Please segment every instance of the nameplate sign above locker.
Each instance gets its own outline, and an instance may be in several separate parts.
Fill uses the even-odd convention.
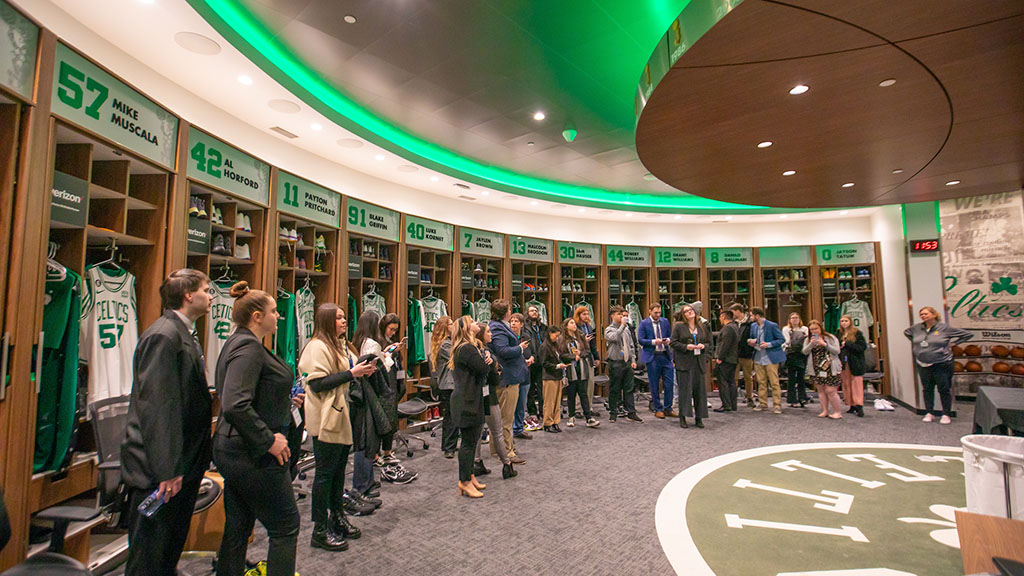
[[[400,213],[352,198],[346,198],[347,205],[346,210],[346,223],[348,231],[395,242],[399,241],[401,231],[400,226]]]
[[[558,257],[559,263],[584,264],[601,265],[601,249],[599,245],[595,244],[591,244],[564,242],[558,242]]]
[[[552,262],[554,259],[554,241],[520,236],[515,236],[511,238],[510,253],[512,259],[537,261],[542,262]]]
[[[462,253],[502,258],[505,256],[504,234],[472,229],[473,228],[460,227],[460,249]]]
[[[66,227],[85,228],[87,223],[87,212],[89,185],[87,181],[78,178],[59,171],[55,171],[53,177],[51,205],[51,227],[56,228]]]
[[[874,243],[854,243],[852,244],[840,244],[816,246],[817,264],[821,266],[828,266],[852,264],[871,264],[875,262]]]
[[[189,134],[189,158],[187,162],[187,176],[191,178],[234,194],[262,205],[268,205],[270,181],[270,166],[260,161],[191,126]]]
[[[32,100],[36,65],[36,60],[39,31],[37,26],[4,1],[0,0],[0,53],[5,55],[0,61],[0,84],[27,100]]]
[[[698,248],[655,248],[655,265],[660,268],[667,267],[700,267],[700,256]]]
[[[52,102],[53,114],[104,137],[169,169],[174,169],[179,120],[169,112],[99,68],[63,44],[58,43],[54,68],[54,88]]]
[[[752,248],[709,248],[705,250],[705,265],[710,268],[732,268],[753,267]]]
[[[606,257],[608,266],[637,267],[645,267],[650,265],[650,248],[646,247],[626,246],[618,246],[610,245],[606,247]]]
[[[211,220],[199,218],[191,215],[188,220],[187,241],[188,252],[206,255],[210,253],[211,235]]]
[[[811,262],[810,250],[810,246],[789,246],[785,247],[767,247],[759,248],[759,267],[809,266]]]
[[[454,240],[454,226],[452,225],[414,216],[406,215],[405,240],[407,244],[447,251],[453,250]]]
[[[339,228],[341,220],[341,195],[326,188],[322,187],[283,171],[278,171],[276,190],[278,211],[296,216],[334,228]]]

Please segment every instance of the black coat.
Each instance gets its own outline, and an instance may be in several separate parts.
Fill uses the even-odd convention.
[[[843,338],[841,347],[840,356],[843,363],[844,367],[849,369],[852,376],[864,376],[866,369],[865,352],[867,348],[867,343],[861,331],[857,330],[855,342],[850,342]]]
[[[706,373],[709,359],[713,352],[711,341],[711,331],[702,323],[697,321],[697,343],[706,345],[699,355],[686,348],[687,344],[693,344],[693,337],[686,323],[680,321],[673,326],[670,339],[670,347],[673,352],[673,362],[677,371],[694,371]]]
[[[718,337],[718,342],[715,354],[715,358],[722,361],[722,363],[735,364],[738,362],[738,348],[740,335],[739,326],[736,322],[730,322],[721,328]]]
[[[457,427],[466,428],[482,425],[484,421],[484,412],[483,389],[487,384],[492,367],[486,363],[481,351],[469,344],[462,344],[454,352],[454,390],[451,397],[450,406],[453,422]]]
[[[550,340],[541,346],[537,361],[543,366],[542,380],[556,380],[561,381],[565,376],[565,372],[563,368],[557,368],[558,363],[569,365],[574,359],[574,355],[569,354],[567,350],[559,350],[558,346],[551,344]]]
[[[248,328],[239,327],[226,341],[218,359],[215,378],[217,391],[221,402],[220,415],[214,437],[215,452],[246,453],[254,460],[273,458],[267,452],[274,443],[274,433],[288,434],[292,424],[290,391],[293,384],[292,369],[280,358],[268,350]]]
[[[756,351],[753,347],[749,345],[747,341],[750,337],[751,326],[753,322],[750,318],[747,321],[739,323],[738,328],[739,333],[738,350],[738,359],[753,359]]]
[[[380,450],[382,437],[396,430],[386,407],[380,400],[380,394],[389,392],[389,384],[387,378],[380,367],[372,374],[354,379],[349,387],[350,415],[353,437],[353,450],[362,451],[370,458]]]
[[[160,482],[182,476],[187,481],[200,477],[208,469],[211,458],[211,438],[212,400],[207,386],[201,354],[197,343],[175,312],[168,310],[141,335],[134,356],[134,380],[126,424],[126,436],[121,447],[121,477],[128,486],[141,489],[155,488]]]

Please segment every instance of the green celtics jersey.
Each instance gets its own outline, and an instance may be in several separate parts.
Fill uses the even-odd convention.
[[[214,283],[212,286],[213,294],[210,311],[206,320],[206,338],[205,361],[207,386],[213,387],[215,382],[215,371],[220,352],[231,332],[231,319],[235,298],[230,296],[231,284]]]
[[[413,298],[409,298],[408,321],[408,340],[407,345],[409,366],[426,361],[424,339],[422,305],[421,301]]]
[[[37,409],[33,473],[59,469],[69,449],[76,418],[81,307],[81,278],[68,269],[63,279],[50,279],[46,280],[43,325],[45,331],[42,373],[36,376],[40,379]]]
[[[275,353],[279,356],[295,371],[297,355],[296,347],[297,343],[296,312],[295,298],[291,293],[279,291],[277,295],[277,303],[279,315],[278,328],[276,336]]]
[[[315,298],[311,290],[307,287],[303,287],[296,292],[295,297],[295,303],[298,334],[298,350],[300,354],[305,345],[312,339],[314,330]]]
[[[346,339],[351,342],[354,337],[356,323],[359,315],[356,299],[349,293],[347,300],[348,300],[347,329]]]

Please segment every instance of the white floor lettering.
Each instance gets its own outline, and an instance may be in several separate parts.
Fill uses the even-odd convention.
[[[786,471],[795,471],[799,469],[803,469],[849,481],[856,483],[865,488],[872,489],[880,487],[886,484],[880,481],[870,481],[855,477],[842,474],[837,472],[804,464],[799,460],[794,459],[772,464],[772,466]]]
[[[852,462],[857,462],[866,461],[874,463],[878,469],[885,470],[896,470],[901,473],[890,472],[886,475],[904,482],[926,482],[945,481],[943,477],[929,475],[918,472],[895,464],[879,458],[871,454],[842,454],[837,457]]]
[[[919,455],[915,456],[919,461],[929,463],[947,463],[953,460],[957,460],[963,462],[964,458],[961,456],[930,455],[929,455]]]
[[[778,573],[777,576],[918,576],[913,573],[885,568],[867,568],[863,569],[835,570]]]
[[[849,513],[854,499],[853,495],[824,490],[818,495],[755,483],[745,479],[739,479],[733,486],[739,488],[751,488],[815,501],[814,508],[845,514]]]
[[[851,526],[842,526],[838,528],[758,520],[746,519],[734,514],[726,514],[725,518],[728,527],[735,528],[753,527],[834,536],[840,536],[849,538],[855,542],[868,543],[869,541],[858,528]]]

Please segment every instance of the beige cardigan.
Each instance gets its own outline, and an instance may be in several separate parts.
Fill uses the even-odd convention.
[[[324,393],[313,393],[307,383],[305,414],[307,431],[311,436],[318,437],[319,441],[334,444],[352,444],[353,440],[349,411],[348,398],[349,382]],[[321,340],[314,338],[304,348],[298,365],[299,373],[305,373],[307,380],[322,378],[334,373],[343,371],[349,367],[338,367],[328,346]],[[350,352],[350,359],[353,363],[356,359]]]

